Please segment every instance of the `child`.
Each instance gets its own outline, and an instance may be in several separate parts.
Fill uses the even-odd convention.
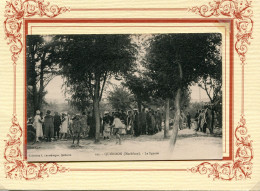
[[[111,131],[110,124],[110,117],[106,111],[104,118],[103,116],[103,127],[104,125],[103,135],[104,139],[108,139],[109,141],[110,137],[110,129]]]
[[[73,135],[73,144],[74,146],[74,142],[77,137],[77,146],[79,146],[80,134],[82,129],[81,125],[82,126],[80,118],[81,117],[77,114],[73,119],[72,127]]]
[[[119,118],[118,114],[115,114],[115,116],[112,126],[114,129],[114,133],[116,136],[116,144],[122,145],[121,144],[120,129],[125,129],[125,125],[123,124]]]

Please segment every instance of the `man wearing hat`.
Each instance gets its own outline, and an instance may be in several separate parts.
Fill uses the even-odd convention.
[[[73,138],[73,145],[75,140],[77,137],[77,145],[79,145],[80,135],[80,134],[82,130],[82,124],[80,119],[80,115],[79,114],[75,114],[77,115],[73,118],[72,128]]]
[[[55,112],[54,119],[54,134],[55,138],[59,138],[59,134],[61,122],[61,118],[59,114],[58,116],[58,112]]]
[[[52,142],[51,141],[54,137],[54,123],[53,116],[49,115],[51,114],[51,111],[49,110],[47,110],[47,113],[45,117],[44,117],[45,133],[46,137],[48,142]]]

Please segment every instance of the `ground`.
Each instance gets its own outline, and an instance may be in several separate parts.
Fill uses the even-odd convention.
[[[222,142],[221,129],[216,129],[214,136],[207,133],[197,132],[193,129],[184,129],[179,131],[176,145],[172,151],[171,148],[169,139],[163,139],[163,131],[162,131],[154,135],[142,135],[138,137],[127,135],[122,136],[122,145],[117,145],[114,136],[109,140],[104,140],[102,139],[100,143],[96,144],[91,140],[81,139],[79,148],[72,145],[72,140],[48,142],[35,143],[34,145],[28,145],[27,155],[29,161],[75,161],[80,160],[78,161],[117,160],[181,160],[214,159],[222,159]],[[171,134],[170,130],[169,134]]]

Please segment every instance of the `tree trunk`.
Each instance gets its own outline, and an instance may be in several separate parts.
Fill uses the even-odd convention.
[[[95,142],[99,142],[100,134],[100,123],[99,108],[98,99],[95,99],[93,103],[94,108],[95,124],[96,129],[95,136]]]
[[[164,138],[168,138],[169,136],[169,116],[170,106],[169,108],[170,103],[170,99],[168,98],[166,98],[165,105],[165,118],[164,133]]]
[[[175,145],[177,139],[179,126],[180,124],[180,117],[181,113],[180,108],[180,99],[181,91],[180,87],[177,91],[177,92],[175,100],[175,104],[176,110],[174,120],[173,130],[171,140],[171,148],[173,149]]]
[[[44,95],[43,97],[44,85],[44,71],[45,65],[43,60],[41,60],[40,73],[40,85],[38,95],[38,106],[41,111],[42,107],[43,99]],[[44,56],[45,58],[45,55]]]
[[[137,101],[138,107],[138,112],[141,113],[142,106],[142,102],[139,98]]]
[[[179,72],[179,87],[177,91],[177,93],[175,99],[175,104],[176,110],[175,114],[173,130],[171,139],[170,144],[172,150],[173,150],[177,139],[179,126],[180,126],[180,118],[181,113],[180,108],[181,94],[181,90],[182,84],[181,86],[183,75],[182,68],[180,62],[178,62]]]
[[[93,105],[95,121],[96,130],[95,137],[95,143],[98,143],[100,138],[100,119],[99,102],[99,92],[100,84],[100,80],[99,76],[96,76],[95,83],[94,96]]]
[[[38,106],[38,98],[37,89],[36,82],[34,82],[33,87],[33,113],[34,111],[33,115],[35,115],[37,110],[39,109]]]
[[[214,127],[215,123],[215,115],[214,110],[215,109],[211,108],[211,132],[209,133],[213,134]]]

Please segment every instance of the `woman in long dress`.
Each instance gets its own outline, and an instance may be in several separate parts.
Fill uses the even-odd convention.
[[[36,142],[39,142],[39,137],[43,137],[43,133],[42,126],[43,121],[40,115],[40,111],[38,110],[37,109],[36,114],[34,118],[34,127],[36,130]]]
[[[61,137],[61,139],[65,139],[68,131],[68,124],[69,124],[67,115],[64,113],[62,115],[62,122],[60,131]]]
[[[105,116],[103,118],[103,123],[104,127],[103,134],[104,139],[110,139],[111,130],[110,125],[111,121],[110,123],[110,116],[109,118],[108,113],[105,113]]]

